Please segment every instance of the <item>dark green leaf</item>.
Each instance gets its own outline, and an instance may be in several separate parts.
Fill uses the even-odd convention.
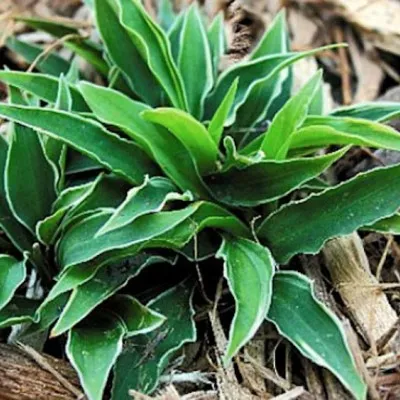
[[[127,337],[135,336],[141,334],[146,334],[160,327],[166,320],[164,316],[157,312],[143,305],[136,299],[127,295],[116,295],[109,300],[105,305],[106,308],[120,317],[124,323]]]
[[[264,221],[258,230],[258,234],[262,241],[270,248],[275,259],[280,263],[286,263],[296,254],[302,253],[311,254],[317,253],[323,245],[325,241],[331,238],[348,234],[361,227],[372,224],[381,219],[395,214],[400,205],[400,199],[397,191],[392,189],[400,186],[400,165],[397,166],[377,169],[367,173],[361,174],[344,183],[300,201],[288,204],[273,214]]]
[[[189,190],[204,197],[207,197],[207,192],[198,174],[193,160],[189,153],[181,142],[166,130],[142,119],[140,115],[142,111],[149,110],[149,107],[141,103],[133,101],[122,94],[115,91],[86,83],[79,85],[83,95],[95,114],[101,121],[118,126],[141,145],[157,162],[166,174],[183,190]]]
[[[116,364],[112,393],[112,400],[129,400],[128,390],[133,389],[145,393],[151,393],[156,387],[160,376],[163,372],[172,356],[186,343],[196,341],[195,325],[193,320],[194,312],[192,305],[193,282],[189,279],[165,292],[148,304],[151,309],[165,316],[167,320],[160,328],[147,335],[141,335],[128,340],[126,345]]]
[[[56,54],[49,54],[38,62],[36,67],[40,72],[58,77],[62,73],[66,74],[69,70],[70,66],[69,62],[64,59]],[[6,44],[9,49],[15,52],[23,57],[26,62],[31,63],[35,61],[36,59],[44,50],[42,47],[26,42],[19,40],[15,37],[12,36],[7,39]]]
[[[312,282],[302,275],[295,272],[276,272],[273,283],[273,293],[271,306],[267,317],[276,325],[280,333],[298,348],[302,354],[317,364],[330,370],[358,400],[366,399],[367,387],[360,377],[347,344],[344,332],[339,321],[333,313],[319,301],[315,297],[313,293]]]
[[[158,81],[165,91],[172,105],[181,109],[186,110],[187,106],[182,80],[172,58],[170,45],[167,36],[146,12],[139,0],[124,1],[118,0],[120,8],[120,22],[128,32],[137,49]]]
[[[62,192],[52,206],[53,213],[38,223],[36,227],[36,234],[40,241],[41,241],[45,244],[52,244],[58,229],[65,216],[69,210],[78,204],[87,196],[88,192],[92,190],[92,186],[97,182],[77,186],[66,189]]]
[[[314,97],[316,92],[320,85],[322,76],[322,72],[320,71],[313,76],[304,87],[286,103],[276,115],[272,121],[264,138],[261,149],[265,154],[267,159],[285,159],[289,145],[291,136],[303,123],[308,113],[311,101]]]
[[[92,279],[74,289],[59,319],[51,332],[52,337],[60,335],[70,329],[83,319],[97,306],[112,296],[145,268],[150,265],[167,261],[165,258],[144,253],[138,255],[118,264],[111,264],[100,269]]]
[[[19,17],[18,19],[25,23],[27,25],[36,30],[42,30],[58,38],[65,38],[67,35],[76,37],[63,41],[64,46],[65,46],[87,61],[99,72],[103,75],[106,76],[108,72],[108,64],[103,60],[101,48],[100,50],[96,44],[79,36],[79,32],[76,27],[66,23],[62,23],[58,20],[54,20],[38,18],[31,18]]]
[[[268,249],[252,241],[245,239],[241,239],[230,236],[225,236],[223,243],[216,257],[224,259],[224,275],[228,282],[230,290],[235,300],[236,308],[235,314],[231,325],[228,346],[224,358],[224,362],[228,363],[247,342],[253,337],[264,320],[266,316],[271,302],[272,288],[272,279],[274,272],[275,263]]]
[[[52,204],[56,198],[56,194],[54,185],[55,179],[54,171],[45,155],[41,140],[36,132],[32,129],[17,124],[13,124],[11,143],[8,150],[7,160],[5,168],[5,185],[8,203],[15,216],[18,221],[35,234],[36,224],[41,220],[50,214]],[[16,104],[18,94],[12,88],[11,93],[11,101]]]
[[[5,307],[0,310],[0,329],[2,329],[18,324],[26,322],[33,322],[36,309],[37,309],[41,301],[29,299],[21,296],[15,296]]]
[[[0,115],[31,128],[40,130],[40,132],[60,140],[97,161],[107,168],[131,182],[138,184],[143,178],[144,174],[154,174],[156,171],[155,167],[139,147],[133,143],[119,137],[115,134],[108,131],[99,124],[87,119],[65,112],[40,108],[18,106],[0,105]]]
[[[235,99],[236,94],[238,85],[238,77],[233,83],[211,120],[208,129],[209,134],[216,144],[218,146],[224,131],[224,126]]]
[[[43,74],[12,71],[0,71],[0,80],[12,86],[26,91],[51,104],[55,104],[57,100],[59,86],[58,79],[52,76]],[[89,110],[79,91],[74,86],[70,85],[70,89],[73,103],[73,109],[76,111],[89,111]]]
[[[89,400],[99,400],[103,399],[103,394],[109,374],[118,356],[122,350],[122,342],[125,331],[124,326],[118,318],[112,315],[106,315],[97,313],[70,331],[66,348],[68,357],[74,367],[77,371],[82,385]]]
[[[60,264],[65,268],[88,261],[99,255],[111,250],[123,249],[142,244],[167,232],[175,227],[188,218],[199,208],[200,204],[198,203],[179,211],[161,212],[154,214],[145,215],[135,220],[134,222],[119,229],[100,236],[96,236],[97,232],[112,215],[112,211],[101,211],[78,222],[71,227],[64,235],[58,247],[58,255]]]
[[[60,276],[55,284],[51,289],[49,293],[41,305],[41,309],[45,307],[49,304],[61,297],[61,295],[65,295],[69,292],[93,278],[99,269],[103,267],[107,262],[94,262],[83,263],[72,267],[62,272]],[[68,301],[69,296],[68,294],[67,299]]]
[[[66,165],[66,169],[65,173],[67,177],[76,174],[86,173],[89,172],[100,171],[104,168],[94,160],[90,158],[85,156],[77,151],[72,149],[73,148],[68,148],[67,155]]]
[[[118,207],[110,218],[97,234],[100,235],[125,226],[143,215],[157,212],[162,210],[168,201],[179,200],[191,200],[190,194],[180,194],[176,192],[176,187],[167,179],[161,178],[146,179],[142,185],[134,188],[129,191],[126,198],[122,204]]]
[[[367,226],[363,228],[365,230],[378,232],[386,234],[395,235],[400,235],[400,214],[396,214],[392,216],[378,221],[371,225]]]
[[[178,61],[178,67],[181,74],[185,88],[188,105],[188,109],[191,115],[200,120],[203,115],[205,98],[213,85],[213,70],[210,47],[198,6],[194,3],[185,14],[181,35],[181,43]]]
[[[4,179],[4,173],[8,149],[8,145],[3,138],[0,138],[0,215],[0,227],[16,248],[22,252],[26,251],[30,251],[35,240],[34,236],[23,226],[16,220],[10,208],[6,199],[6,195]]]
[[[305,57],[310,56],[323,50],[330,49],[331,45],[314,50],[296,53],[286,53],[273,55],[269,55],[246,62],[235,65],[221,74],[217,82],[214,90],[210,95],[206,103],[206,119],[210,118],[219,106],[229,88],[238,76],[240,79],[235,104],[230,113],[229,122],[231,124],[235,121],[237,112],[241,107],[240,116],[243,120],[238,117],[241,126],[249,127],[255,124],[261,116],[263,116],[272,100],[277,76],[280,72],[295,62]],[[257,79],[254,77],[262,77]]]
[[[25,261],[19,261],[12,257],[7,255],[0,255],[0,310],[9,303],[18,288],[24,281],[26,277],[26,268]]]
[[[214,77],[216,78],[219,71],[219,67],[221,59],[225,52],[227,46],[225,33],[224,18],[223,13],[219,13],[214,19],[211,24],[208,31],[208,38],[211,52],[213,68]]]
[[[60,141],[54,138],[46,137],[43,141],[45,154],[53,168],[55,176],[55,188],[57,193],[63,188],[65,179],[65,171],[67,152],[67,146]],[[71,92],[66,79],[62,74],[59,79],[59,89],[55,109],[66,111],[72,111],[72,99]]]
[[[283,107],[281,100],[286,101],[290,99],[291,83],[292,79],[290,73],[286,70],[296,62],[306,57],[312,56],[319,52],[330,48],[330,46],[313,50],[296,53],[283,53],[282,55],[270,56],[274,62],[271,63],[272,69],[266,72],[264,78],[254,82],[250,87],[246,97],[240,107],[237,111],[236,119],[237,121],[236,126],[241,127],[245,127],[254,126],[256,123],[264,121],[266,116],[271,117],[275,116],[270,112],[270,108],[275,107],[275,113]],[[280,59],[276,66],[272,65]]]
[[[112,60],[120,69],[124,74],[131,88],[136,94],[150,105],[155,106],[160,106],[162,93],[159,85],[134,44],[125,28],[121,26],[118,16],[118,11],[114,0],[95,0],[95,12],[98,29],[105,44],[108,53]]]
[[[34,318],[34,322],[28,326],[29,327],[22,332],[23,337],[27,337],[33,335],[46,331],[59,317],[68,300],[68,294],[64,293],[52,300],[47,302],[47,301],[42,302],[38,309],[36,311]]]
[[[276,200],[288,194],[298,188],[311,179],[318,176],[347,152],[348,148],[323,156],[308,158],[284,160],[285,161],[266,161],[256,162],[249,166],[243,167],[234,167],[225,172],[208,177],[207,182],[214,197],[225,204],[232,206],[243,206],[250,207]]]
[[[399,116],[400,114],[400,103],[392,102],[373,102],[369,103],[364,103],[348,106],[340,107],[332,111],[330,115],[338,117],[346,117],[366,119],[371,121],[382,122],[389,121]]]

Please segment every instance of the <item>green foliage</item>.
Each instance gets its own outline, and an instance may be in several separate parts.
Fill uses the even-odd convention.
[[[275,265],[274,261],[268,249],[254,242],[241,238],[234,238],[227,235],[224,239],[217,256],[224,259],[224,274],[236,304],[236,310],[231,327],[230,337],[225,356],[225,363],[229,363],[230,360],[254,335],[266,316],[271,302],[272,290],[272,281]]]
[[[368,104],[340,108],[326,116],[323,111],[322,75],[319,71],[299,92],[291,96],[291,64],[322,49],[290,53],[284,13],[279,14],[249,58],[221,72],[218,67],[227,48],[222,15],[207,24],[197,4],[176,16],[167,0],[160,0],[159,25],[148,15],[139,0],[93,0],[92,5],[101,41],[100,46],[80,36],[74,27],[37,19],[24,19],[28,25],[59,38],[70,35],[65,45],[94,66],[108,87],[78,80],[84,75],[74,65],[53,55],[37,64],[38,73],[0,70],[0,80],[9,86],[10,102],[0,104],[0,116],[11,122],[7,141],[0,137],[0,227],[3,234],[0,262],[0,329],[22,323],[27,326],[23,335],[50,332],[50,336],[68,335],[66,353],[79,374],[86,395],[92,400],[101,399],[113,369],[112,399],[128,399],[128,389],[152,393],[169,364],[185,343],[196,341],[195,307],[203,302],[196,280],[198,266],[209,289],[220,266],[235,304],[224,361],[228,363],[253,336],[265,319],[273,322],[281,333],[311,360],[332,371],[356,399],[365,399],[366,387],[357,372],[339,320],[315,299],[310,281],[297,272],[282,271],[293,256],[317,253],[327,240],[359,229],[399,234],[399,206],[400,165],[375,169],[338,185],[328,180],[326,171],[353,146],[367,146],[400,151],[400,135],[382,123],[400,114],[399,103]],[[44,292],[41,301],[23,297],[27,279],[36,269]],[[7,45],[30,62],[40,53],[39,49],[11,38]],[[207,276],[206,264],[213,267],[212,277]]]
[[[277,327],[280,333],[293,343],[300,351],[304,355],[317,364],[325,367],[335,374],[344,385],[351,390],[356,399],[364,399],[366,395],[366,388],[352,362],[344,333],[340,334],[340,322],[334,314],[314,296],[311,281],[299,273],[286,271],[276,273],[274,278],[272,301],[268,317]]]

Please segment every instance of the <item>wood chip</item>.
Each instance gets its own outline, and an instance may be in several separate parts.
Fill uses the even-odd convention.
[[[334,286],[343,300],[353,321],[359,329],[363,337],[370,345],[379,341],[393,326],[397,320],[397,315],[389,303],[387,297],[381,290],[377,289],[378,282],[372,274],[370,270],[369,262],[366,255],[360,238],[356,232],[351,235],[340,237],[327,242],[323,250],[326,265],[329,271]]]
[[[39,355],[40,357],[30,355],[14,346],[0,344],[0,399],[5,400],[47,400],[51,399],[66,400],[75,400],[79,397],[83,400],[82,393],[79,389],[79,381],[73,369],[67,362],[43,355]],[[69,384],[65,384],[65,379]]]
[[[275,397],[271,400],[292,400],[297,399],[305,393],[305,389],[302,387],[297,387],[281,395]]]

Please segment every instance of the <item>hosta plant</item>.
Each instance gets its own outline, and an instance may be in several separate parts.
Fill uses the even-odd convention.
[[[27,25],[59,37],[74,35],[65,44],[73,53],[89,62],[104,85],[91,84],[76,64],[51,53],[36,60],[37,73],[0,70],[0,80],[9,86],[9,101],[0,105],[0,115],[10,124],[6,140],[0,139],[0,224],[3,234],[0,239],[0,328],[20,325],[19,341],[37,335],[53,338],[66,334],[66,353],[79,376],[88,399],[102,399],[108,381],[112,382],[111,392],[113,400],[128,399],[129,388],[148,394],[155,390],[162,374],[185,343],[196,341],[195,312],[209,306],[203,296],[211,293],[223,274],[235,308],[227,329],[228,343],[222,362],[229,364],[267,320],[308,359],[332,371],[357,400],[366,398],[366,386],[357,371],[338,318],[316,299],[310,279],[290,268],[292,258],[299,254],[316,254],[329,239],[361,229],[399,232],[400,165],[378,168],[339,184],[327,180],[325,172],[353,146],[400,150],[400,134],[382,123],[400,113],[400,104],[388,103],[365,104],[325,113],[322,92],[322,74],[318,72],[296,93],[291,92],[293,62],[322,50],[290,52],[284,14],[278,15],[249,57],[222,72],[218,68],[227,46],[221,15],[208,24],[197,4],[176,16],[166,0],[161,4],[158,24],[146,12],[139,0],[95,0],[92,6],[101,42],[95,43],[79,35],[75,27],[38,19],[23,19]],[[7,46],[32,62],[43,50],[10,37]],[[28,281],[40,287],[40,292],[27,289]]]

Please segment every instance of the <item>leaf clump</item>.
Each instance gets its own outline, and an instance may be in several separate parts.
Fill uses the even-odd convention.
[[[273,322],[281,333],[309,359],[331,370],[356,399],[366,399],[366,386],[357,371],[339,320],[314,296],[311,282],[304,276],[285,267],[296,254],[316,254],[326,240],[361,229],[398,231],[399,194],[393,188],[400,186],[400,165],[382,168],[362,174],[343,184],[333,184],[323,174],[354,145],[400,150],[399,133],[380,123],[400,113],[400,104],[371,104],[342,108],[326,116],[321,98],[322,72],[318,72],[298,93],[291,94],[292,64],[323,49],[297,53],[289,51],[284,12],[278,16],[248,59],[219,72],[219,63],[227,48],[221,15],[207,25],[197,4],[177,15],[163,2],[159,25],[146,12],[139,0],[95,0],[93,4],[101,45],[85,40],[66,42],[76,55],[91,63],[107,84],[105,88],[87,81],[75,65],[51,56],[37,65],[38,73],[0,70],[0,80],[9,85],[9,104],[0,104],[0,115],[11,122],[8,140],[0,139],[0,227],[5,236],[0,257],[0,328],[26,323],[25,335],[44,333],[54,337],[67,334],[66,352],[90,400],[101,400],[112,370],[113,376],[112,399],[128,399],[129,389],[147,393],[154,391],[173,356],[186,343],[196,341],[195,315],[202,303],[197,277],[197,264],[205,276],[205,281],[214,287],[204,264],[213,265],[212,275],[224,276],[235,303],[224,362],[229,364],[266,319]],[[38,19],[24,19],[25,24],[58,37],[75,32],[73,28]],[[23,297],[23,285],[31,271],[37,271],[45,294],[40,301]],[[28,45],[11,38],[9,45],[15,52],[38,54]]]

